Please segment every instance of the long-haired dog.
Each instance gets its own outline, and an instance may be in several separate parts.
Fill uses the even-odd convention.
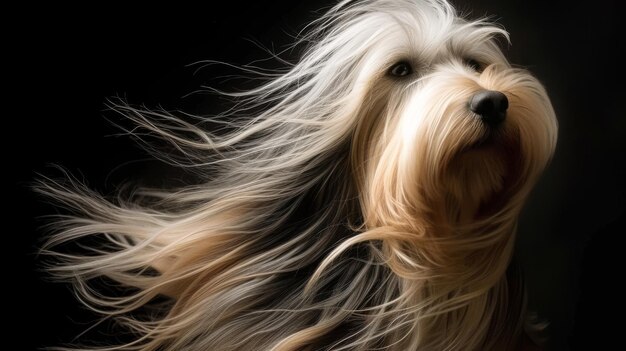
[[[45,250],[57,259],[49,268],[55,275],[73,280],[79,299],[90,308],[127,326],[134,337],[129,343],[101,348],[107,350],[437,350],[515,350],[523,334],[525,316],[522,283],[510,267],[518,217],[525,199],[554,152],[557,136],[557,121],[544,87],[525,70],[511,67],[497,46],[497,37],[508,39],[506,31],[481,20],[471,21],[460,18],[446,0],[362,0],[341,2],[316,21],[303,40],[310,44],[300,61],[250,91],[233,94],[239,104],[221,115],[204,118],[212,132],[192,120],[120,105],[115,107],[137,123],[136,134],[158,135],[183,153],[167,160],[198,171],[200,183],[174,190],[141,189],[126,197],[107,198],[75,182],[44,181],[38,188],[74,212],[58,221]],[[92,280],[100,279],[127,288],[117,295],[93,287]],[[70,242],[80,242],[84,249],[62,250]],[[147,306],[159,306],[142,314]]]

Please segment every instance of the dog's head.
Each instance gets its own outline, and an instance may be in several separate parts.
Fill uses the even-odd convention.
[[[508,34],[501,28],[484,21],[469,21],[459,18],[447,2],[439,1],[382,1],[344,2],[329,15],[320,30],[324,36],[307,58],[325,64],[317,73],[320,82],[328,81],[325,90],[344,105],[336,109],[352,117],[352,164],[355,171],[367,224],[375,226],[391,222],[406,223],[412,218],[423,217],[426,209],[446,216],[430,219],[448,224],[467,224],[473,221],[517,209],[552,155],[556,144],[557,126],[555,115],[545,89],[528,71],[510,66],[500,50],[497,40],[507,43]]]

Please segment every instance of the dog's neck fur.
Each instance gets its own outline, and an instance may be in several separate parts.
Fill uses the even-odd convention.
[[[367,229],[385,228],[405,234],[401,239],[391,238],[386,246],[400,247],[403,255],[415,265],[404,264],[402,258],[396,258],[393,249],[385,250],[390,255],[383,258],[385,264],[396,274],[401,294],[410,297],[401,311],[412,310],[414,314],[413,339],[407,341],[405,349],[454,349],[449,342],[461,342],[467,350],[513,350],[522,332],[524,313],[522,287],[517,274],[506,273],[512,257],[518,209],[522,202],[523,194],[514,195],[520,189],[509,187],[510,170],[506,162],[505,149],[469,150],[430,175],[438,187],[426,187],[407,192],[406,185],[410,180],[392,178],[403,174],[387,173],[386,169],[399,169],[393,160],[370,163],[368,171],[356,179],[363,182],[360,191],[364,194],[363,215]],[[384,157],[384,145],[374,145],[368,157],[361,156],[354,159],[376,160]],[[417,168],[432,173],[432,168],[417,164]],[[389,199],[391,193],[396,196],[392,201],[379,201]],[[402,338],[400,334],[389,337]]]
[[[415,305],[431,300],[431,305],[447,305],[447,312],[421,318],[421,324],[417,324],[418,334],[428,336],[417,343],[435,349],[445,349],[448,345],[438,344],[443,340],[471,340],[477,344],[467,345],[467,349],[496,350],[513,350],[522,333],[524,316],[523,287],[517,272],[511,269],[507,274],[507,268],[512,257],[517,215],[515,207],[499,208],[499,203],[489,203],[489,200],[498,201],[503,182],[499,185],[485,190],[464,188],[440,192],[441,197],[425,200],[421,207],[426,210],[407,222],[420,218],[423,232],[416,234],[427,239],[416,246],[415,257],[428,257],[423,266],[425,279],[408,284],[414,291]],[[481,179],[469,179],[465,183],[475,187],[480,186]],[[449,337],[449,333],[458,334],[453,338]],[[428,314],[428,307],[420,313]],[[448,184],[461,184],[453,181]]]

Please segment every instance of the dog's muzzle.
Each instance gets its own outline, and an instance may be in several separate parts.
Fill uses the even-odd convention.
[[[495,127],[505,120],[507,110],[509,105],[507,97],[502,93],[498,91],[482,90],[472,96],[469,102],[469,109],[480,116],[482,122],[492,127]]]

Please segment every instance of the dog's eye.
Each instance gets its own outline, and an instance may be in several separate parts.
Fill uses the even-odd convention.
[[[413,71],[412,67],[409,62],[403,61],[401,61],[395,64],[389,69],[388,74],[395,77],[403,77],[408,75],[412,73]]]
[[[468,66],[473,70],[477,72],[482,72],[483,68],[482,66],[477,60],[469,58],[466,58],[462,61],[464,61],[464,64]]]

